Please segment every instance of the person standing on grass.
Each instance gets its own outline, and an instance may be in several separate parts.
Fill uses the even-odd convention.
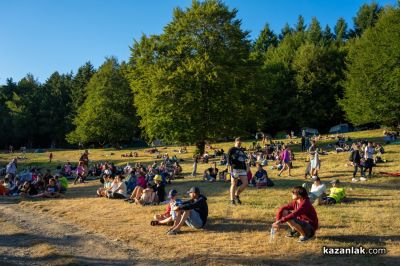
[[[283,145],[282,148],[283,148],[282,153],[282,160],[283,166],[278,175],[279,176],[281,176],[282,172],[288,169],[289,176],[291,176],[291,153],[289,149],[289,148],[286,147],[286,145]]]
[[[50,152],[49,157],[49,163],[51,163],[53,158],[53,156],[52,152]]]
[[[297,186],[292,189],[292,202],[284,206],[279,209],[276,216],[276,220],[271,226],[277,231],[282,223],[287,223],[291,229],[286,237],[295,237],[300,235],[298,242],[304,242],[313,238],[318,227],[318,219],[316,211],[311,203],[306,189],[300,186]]]
[[[365,148],[364,153],[365,165],[364,174],[363,174],[364,176],[367,169],[369,170],[368,178],[371,178],[372,176],[372,170],[374,163],[373,157],[374,155],[375,149],[372,143],[373,142],[368,142],[368,144]]]
[[[191,176],[195,177],[197,174],[197,166],[199,159],[199,155],[197,154],[196,153],[193,157],[193,170]]]
[[[359,180],[355,178],[359,167],[360,169],[361,176],[360,180],[362,181],[366,181],[365,177],[363,175],[363,167],[361,164],[361,156],[357,144],[353,143],[352,146],[352,151],[349,157],[349,160],[354,167],[352,182],[356,182]]]
[[[180,205],[176,206],[172,209],[175,213],[175,219],[173,227],[168,230],[167,233],[169,235],[175,235],[179,233],[180,229],[183,225],[185,223],[190,227],[197,229],[200,229],[204,227],[207,221],[208,215],[208,208],[207,199],[204,195],[200,194],[200,189],[197,187],[193,187],[187,192],[190,196],[190,200],[184,202]]]
[[[239,197],[242,192],[244,191],[248,184],[247,172],[247,168],[246,161],[247,157],[241,145],[241,139],[236,137],[235,142],[235,146],[231,148],[228,152],[228,169],[231,174],[230,200],[231,204],[235,205],[236,203],[241,204],[241,201]],[[237,188],[238,179],[242,184]]]
[[[312,143],[308,151],[309,152],[310,160],[310,164],[311,176],[318,176],[318,172],[320,168],[320,162],[319,158],[318,149],[316,145],[316,141],[312,139]]]

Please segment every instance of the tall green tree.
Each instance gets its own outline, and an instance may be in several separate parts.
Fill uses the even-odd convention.
[[[347,23],[345,22],[344,18],[339,18],[334,28],[335,37],[335,41],[338,46],[342,46],[344,44],[348,37],[347,27]]]
[[[159,36],[144,37],[133,45],[130,63],[132,70],[130,76],[131,86],[135,94],[135,105],[141,120],[140,125],[145,135],[150,139],[160,139],[170,142],[196,143],[200,152],[204,151],[204,140],[239,135],[253,128],[255,124],[252,114],[253,94],[248,82],[251,77],[251,70],[248,66],[248,61],[250,50],[250,42],[248,38],[248,33],[240,29],[241,23],[236,17],[237,9],[230,10],[220,1],[207,0],[202,2],[193,1],[191,7],[185,10],[175,8],[172,21],[164,28],[164,32]]]
[[[266,23],[263,29],[260,33],[260,34],[254,43],[253,48],[254,51],[261,53],[265,53],[268,49],[270,47],[276,47],[278,44],[278,38],[275,33],[271,30],[268,23]]]
[[[306,28],[306,26],[304,18],[301,14],[300,16],[299,14],[297,23],[295,27],[296,32],[304,32]]]
[[[83,66],[79,67],[76,74],[73,78],[72,82],[71,95],[71,113],[68,119],[72,120],[77,116],[78,111],[82,106],[85,100],[87,95],[86,91],[86,87],[94,73],[96,72],[93,66],[90,62],[86,62]]]
[[[322,35],[322,30],[319,22],[316,17],[313,17],[309,27],[307,31],[307,40],[312,43],[315,44],[320,44],[322,41],[323,36]]]
[[[121,66],[115,58],[108,58],[95,74],[91,78],[86,88],[87,94],[86,100],[78,111],[78,114],[74,121],[77,128],[66,136],[69,143],[97,143],[101,145],[107,144],[111,144],[115,145],[119,143],[128,142],[132,140],[136,133],[136,120],[135,111],[133,107],[133,95],[128,83],[121,70]]]
[[[345,83],[345,96],[341,103],[348,119],[353,123],[357,125],[369,123],[378,123],[388,125],[396,126],[400,124],[400,23],[400,8],[386,8],[375,26],[366,30],[362,36],[353,43],[350,47],[348,58],[348,69]]]
[[[376,2],[373,2],[369,4],[363,4],[359,9],[356,15],[353,19],[354,25],[354,30],[352,30],[350,34],[354,37],[357,36],[361,36],[365,30],[375,25],[376,22],[378,21],[379,15],[383,10],[383,8],[379,6]]]
[[[70,124],[71,122],[68,117],[72,111],[71,106],[72,75],[73,74],[59,74],[58,72],[54,72],[40,88],[41,94],[40,100],[37,103],[39,108],[36,120],[38,124],[38,132],[42,145],[54,145],[59,146],[65,144],[65,137],[71,127]]]

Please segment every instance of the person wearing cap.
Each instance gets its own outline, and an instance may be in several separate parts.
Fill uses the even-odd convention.
[[[316,200],[318,205],[322,204],[322,200],[325,196],[326,198],[326,188],[325,184],[321,183],[321,181],[319,177],[315,176],[313,176],[312,179],[314,181],[311,187],[310,191],[308,195],[311,203],[313,204]],[[302,186],[307,189],[309,186],[306,182]]]
[[[332,187],[330,190],[330,195],[324,198],[322,203],[325,204],[330,205],[334,204],[339,203],[346,197],[344,188],[340,187],[340,182],[338,179],[334,179],[336,180],[331,181]]]
[[[156,214],[150,224],[153,226],[157,225],[161,225],[173,223],[176,219],[176,214],[174,210],[173,212],[173,208],[182,204],[182,200],[181,200],[177,198],[178,194],[178,191],[174,189],[173,189],[168,192],[169,203],[167,205],[165,213],[161,214]]]
[[[208,215],[208,208],[207,199],[204,195],[200,194],[200,189],[197,187],[193,187],[187,192],[190,196],[190,200],[184,202],[180,205],[173,207],[171,210],[175,212],[176,218],[173,227],[170,228],[167,233],[169,235],[175,235],[179,233],[180,229],[183,225],[185,223],[190,227],[197,229],[200,229],[204,227],[207,221]]]
[[[246,161],[247,157],[241,145],[241,139],[236,137],[235,142],[235,146],[231,148],[228,152],[228,169],[231,174],[230,200],[230,203],[234,205],[235,203],[241,204],[241,201],[239,197],[242,192],[244,191],[248,184],[247,171],[247,166]],[[241,180],[241,186],[237,187],[238,180]]]
[[[303,242],[309,240],[314,237],[315,233],[318,228],[318,219],[317,214],[314,208],[309,199],[307,191],[304,187],[297,186],[292,189],[292,197],[293,201],[279,209],[276,215],[276,221],[272,225],[277,231],[282,223],[287,223],[291,229],[286,237],[294,237],[300,235],[299,242]]]

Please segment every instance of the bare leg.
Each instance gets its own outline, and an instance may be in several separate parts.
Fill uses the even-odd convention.
[[[181,213],[179,216],[180,219],[178,219],[178,215],[177,214],[177,218],[174,225],[171,230],[175,231],[179,231],[180,229],[183,225],[189,216],[190,216],[191,210],[188,210],[183,212],[183,216]]]
[[[248,185],[248,180],[246,175],[246,177],[242,176],[240,176],[240,177],[242,183],[238,190],[236,192],[236,196],[239,196],[245,189]]]
[[[231,178],[230,196],[230,199],[233,200],[234,200],[234,198],[236,190],[238,180],[233,178]]]
[[[294,230],[300,233],[302,235],[300,236],[305,236],[306,234],[303,229],[300,225],[291,220],[287,221],[287,224]]]

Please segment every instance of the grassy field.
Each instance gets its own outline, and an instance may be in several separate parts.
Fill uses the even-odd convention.
[[[333,206],[316,206],[320,224],[315,240],[300,244],[294,239],[284,238],[285,230],[281,230],[273,242],[269,243],[269,230],[278,207],[291,200],[291,187],[304,183],[305,153],[300,153],[298,145],[292,145],[296,155],[292,177],[288,177],[286,172],[279,178],[277,170],[266,169],[275,184],[274,188],[262,189],[248,188],[242,195],[242,206],[229,206],[229,183],[218,182],[214,183],[200,182],[200,174],[197,179],[188,177],[192,167],[191,157],[194,147],[188,147],[188,154],[181,155],[175,152],[179,147],[169,147],[161,151],[172,155],[176,153],[178,158],[185,159],[182,163],[185,179],[175,181],[167,189],[175,188],[183,195],[193,185],[197,185],[208,198],[209,210],[209,222],[204,230],[196,231],[185,227],[182,234],[175,236],[169,236],[165,234],[167,227],[151,227],[149,223],[153,215],[164,211],[165,206],[140,207],[117,200],[110,200],[95,197],[95,189],[101,185],[97,180],[75,186],[71,185],[65,198],[54,200],[12,200],[13,208],[82,228],[88,234],[101,236],[116,242],[132,251],[134,255],[130,257],[132,263],[159,265],[167,264],[186,265],[332,265],[398,265],[400,261],[400,178],[380,176],[379,171],[395,172],[399,171],[400,145],[386,145],[384,157],[388,162],[380,164],[375,168],[373,178],[365,182],[351,183],[352,167],[346,166],[348,153],[332,153],[321,157],[322,164],[320,174],[322,181],[327,182],[335,178],[340,179],[346,189],[348,200],[344,203]],[[37,154],[27,153],[27,160],[19,162],[19,170],[29,165],[37,165],[52,169],[68,160],[76,162],[80,154],[77,150],[53,151],[54,158],[52,163],[48,164],[48,153]],[[96,149],[90,151],[90,161],[112,161],[119,165],[138,161],[149,163],[154,161],[151,155],[144,153],[144,149],[136,150],[139,154],[138,158],[128,160],[120,157],[128,150],[117,151],[113,150]],[[327,256],[322,254],[322,247],[382,247],[387,249],[387,254],[380,256]],[[62,252],[45,243],[35,243],[42,257],[52,265],[53,258],[59,265],[64,263],[57,260],[62,256]],[[354,139],[366,138],[383,143],[382,130],[369,131],[348,133]],[[0,213],[0,225],[4,228],[21,227],[18,223],[10,224],[5,215]],[[5,165],[12,156],[8,154],[0,154],[0,166]],[[217,143],[212,147],[228,149],[233,143]],[[72,256],[66,264],[80,264],[81,260]],[[202,173],[210,165],[200,164],[198,172]],[[5,250],[0,240],[0,255],[4,256]],[[325,146],[329,141],[320,141],[319,146]],[[14,231],[10,229],[9,238],[13,236]],[[17,235],[23,229],[14,229]],[[24,254],[28,257],[37,252]],[[17,252],[14,256],[23,256]]]

